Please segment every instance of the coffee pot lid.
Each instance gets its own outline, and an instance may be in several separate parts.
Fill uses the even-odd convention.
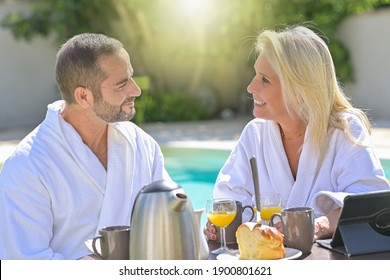
[[[145,186],[141,189],[140,193],[150,193],[159,192],[170,191],[181,188],[181,186],[176,183],[172,181],[166,180],[160,180],[151,183]]]

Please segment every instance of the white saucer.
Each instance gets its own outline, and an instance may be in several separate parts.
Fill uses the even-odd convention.
[[[302,254],[302,253],[300,250],[292,248],[287,248],[286,246],[285,251],[285,257],[278,260],[290,260],[299,258]],[[221,254],[216,257],[217,260],[238,260],[240,255],[239,250],[236,250],[231,253],[232,254],[225,253]]]

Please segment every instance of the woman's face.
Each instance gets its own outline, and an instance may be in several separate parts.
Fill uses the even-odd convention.
[[[280,80],[271,66],[265,56],[259,56],[254,66],[256,74],[250,84],[248,85],[247,90],[253,97],[254,105],[253,114],[256,118],[260,118],[279,122],[283,116],[287,115],[282,97]]]

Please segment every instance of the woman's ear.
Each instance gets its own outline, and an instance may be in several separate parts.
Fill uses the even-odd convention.
[[[93,105],[93,97],[92,92],[87,88],[82,86],[78,86],[74,91],[74,96],[77,103],[81,106],[85,108],[91,106],[92,103]]]

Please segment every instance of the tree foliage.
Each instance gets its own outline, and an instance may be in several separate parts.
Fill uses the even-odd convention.
[[[111,33],[111,23],[118,14],[115,8],[114,1],[94,0],[31,0],[29,1],[22,1],[31,5],[31,11],[27,12],[11,12],[4,17],[1,22],[2,26],[10,29],[15,38],[20,39],[30,40],[36,35],[48,36],[53,31],[58,41],[62,42],[74,35],[81,32]]]
[[[353,80],[353,75],[348,53],[338,39],[337,29],[342,20],[351,15],[355,15],[361,13],[371,11],[382,6],[386,6],[390,4],[390,0],[323,0],[319,1],[307,0],[293,0],[289,1],[281,0],[265,0],[264,4],[266,8],[263,17],[264,21],[264,25],[273,26],[281,23],[286,24],[294,24],[304,22],[311,23],[313,28],[318,29],[327,38],[329,47],[332,54],[339,78],[343,81]]]
[[[35,35],[47,36],[53,33],[60,44],[77,33],[88,32],[104,33],[119,38],[130,52],[131,60],[137,75],[145,75],[151,79],[150,95],[166,92],[182,93],[193,98],[203,91],[202,103],[211,106],[216,103],[221,108],[228,107],[239,110],[243,105],[241,96],[252,76],[254,58],[250,56],[256,33],[264,28],[306,22],[321,31],[327,38],[339,78],[344,82],[352,79],[353,76],[347,50],[342,46],[337,37],[337,29],[340,22],[348,16],[372,10],[379,6],[388,5],[390,0],[202,0],[195,0],[191,2],[203,2],[211,7],[202,14],[196,10],[183,10],[182,6],[191,0],[24,0],[31,5],[30,12],[12,12],[2,19],[1,25],[7,28],[18,38],[29,40]]]

